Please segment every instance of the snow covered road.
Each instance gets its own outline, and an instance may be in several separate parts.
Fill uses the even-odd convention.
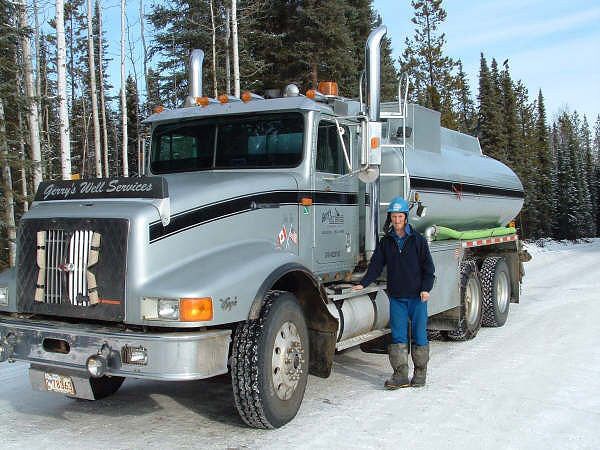
[[[435,341],[431,343],[431,360],[427,387],[389,392],[382,388],[383,381],[390,371],[386,355],[366,354],[357,349],[336,355],[333,375],[328,379],[310,378],[304,402],[296,419],[282,429],[271,431],[247,429],[236,414],[228,378],[222,377],[205,381],[167,383],[127,380],[119,392],[110,398],[95,402],[71,400],[51,394],[31,391],[27,376],[27,366],[22,363],[0,365],[0,416],[2,420],[1,448],[364,448],[483,449],[600,448],[600,239],[591,243],[574,245],[551,243],[544,249],[533,248],[534,259],[525,265],[526,275],[520,305],[512,304],[507,324],[501,328],[482,328],[475,340],[462,343]]]

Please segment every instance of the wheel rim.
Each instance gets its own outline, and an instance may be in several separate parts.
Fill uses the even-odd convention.
[[[479,314],[480,306],[480,292],[475,278],[472,275],[467,282],[465,293],[465,313],[467,320],[467,322],[471,325],[475,323]]]
[[[304,351],[299,333],[294,323],[288,321],[282,324],[276,335],[273,348],[272,361],[272,378],[274,389],[278,397],[282,400],[289,400],[292,396],[296,389],[304,369]]]
[[[499,311],[504,312],[508,306],[509,300],[509,284],[507,274],[502,271],[497,273],[496,294],[496,299]]]

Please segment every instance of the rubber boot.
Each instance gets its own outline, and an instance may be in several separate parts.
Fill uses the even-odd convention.
[[[427,365],[429,360],[429,345],[421,346],[413,345],[412,350],[412,358],[414,365],[414,373],[410,384],[414,387],[421,387],[425,386],[426,382]]]
[[[394,372],[391,378],[385,381],[384,386],[388,389],[393,390],[404,387],[410,386],[408,375],[408,344],[390,344],[388,348],[389,359]]]

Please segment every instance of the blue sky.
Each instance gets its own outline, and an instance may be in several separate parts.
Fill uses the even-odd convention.
[[[523,80],[532,99],[541,87],[546,101],[548,120],[553,120],[558,113],[566,109],[575,110],[587,115],[590,125],[600,112],[600,0],[445,0],[443,4],[447,12],[447,18],[441,29],[447,35],[446,54],[456,59],[461,59],[465,70],[469,77],[473,96],[477,96],[477,77],[479,69],[479,54],[483,51],[489,63],[494,56],[500,65],[508,57],[512,78]],[[403,51],[405,37],[413,35],[413,25],[410,21],[414,13],[409,0],[374,0],[374,5],[388,27],[388,34],[392,39],[393,50],[396,57]],[[103,5],[108,32],[109,54],[114,60],[110,71],[113,83],[118,86],[119,74],[119,16],[120,0],[104,0]],[[139,36],[139,0],[128,0],[128,20],[134,45],[141,46]],[[142,72],[140,55],[135,58],[138,73]],[[151,30],[146,26],[147,43],[149,44]],[[150,10],[150,1],[144,0],[146,12]],[[128,71],[131,71],[131,64],[128,58]]]
[[[523,80],[532,98],[541,88],[545,98],[549,121],[565,109],[574,110],[587,115],[589,123],[593,123],[600,112],[600,0],[451,0],[442,2],[448,16],[440,31],[446,33],[446,55],[462,60],[465,71],[469,76],[472,93],[476,95],[480,53],[484,53],[489,63],[494,56],[500,65],[508,57],[512,78]],[[388,28],[388,34],[392,39],[394,55],[399,56],[403,50],[405,37],[412,36],[414,28],[410,20],[414,14],[409,0],[375,0],[374,4]]]

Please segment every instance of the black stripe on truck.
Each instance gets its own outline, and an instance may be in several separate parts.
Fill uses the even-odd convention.
[[[516,190],[489,186],[485,186],[473,184],[423,178],[410,177],[410,186],[412,190],[420,189],[457,194],[464,194],[487,195],[500,196],[516,198],[524,198],[524,192],[521,190]]]
[[[166,237],[194,227],[227,217],[262,208],[276,208],[280,205],[286,205],[298,204],[301,198],[311,198],[314,204],[357,205],[357,193],[347,193],[312,191],[272,191],[224,200],[180,213],[172,216],[169,225],[163,227],[160,221],[150,224],[149,231],[149,239],[151,243],[155,242]]]

